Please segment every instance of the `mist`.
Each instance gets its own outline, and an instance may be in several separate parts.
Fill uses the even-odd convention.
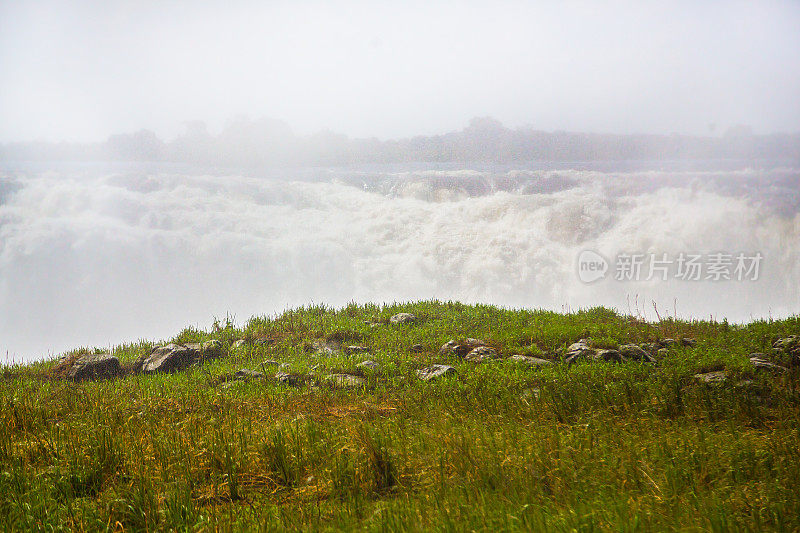
[[[215,317],[243,323],[253,315],[271,315],[295,306],[436,299],[566,311],[601,305],[650,320],[668,316],[741,322],[800,314],[800,6],[794,2],[701,2],[430,3],[152,2],[46,2],[0,3],[0,352],[10,361],[43,359],[80,346],[110,347],[139,339],[168,339],[186,326],[209,327]],[[669,259],[669,273],[626,277],[618,266],[629,256]],[[680,258],[695,254],[706,263],[697,279],[681,279]],[[587,280],[581,257],[605,265],[601,278]],[[739,256],[764,260],[744,277],[735,268]],[[722,257],[728,258],[727,277],[713,277]]]
[[[536,129],[612,133],[716,134],[740,123],[757,133],[796,132],[800,127],[800,5],[790,1],[743,2],[410,2],[81,2],[0,2],[0,142],[37,140],[95,142],[114,134],[149,129],[168,140],[182,133],[184,120],[205,120],[212,131],[220,131],[233,116],[270,117],[287,122],[302,136],[328,129],[353,137],[386,139],[436,134],[461,128],[473,116],[492,116],[511,128],[530,126]]]

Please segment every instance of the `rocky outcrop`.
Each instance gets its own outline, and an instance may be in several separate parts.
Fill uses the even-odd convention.
[[[435,364],[416,371],[418,378],[427,382],[446,376],[455,375],[457,371],[452,367],[447,365]]]
[[[250,369],[239,369],[233,376],[233,380],[241,380],[262,379],[266,377],[262,372],[255,371]]]
[[[115,357],[107,353],[101,354],[85,354],[78,357],[74,360],[71,367],[68,371],[67,376],[72,380],[77,381],[106,379],[119,375],[121,371],[119,360]]]
[[[219,358],[223,356],[222,343],[218,340],[210,340],[203,343],[189,343],[184,346],[198,353],[198,362],[202,362]]]
[[[168,345],[156,347],[150,354],[140,357],[135,366],[137,372],[145,373],[172,372],[187,368],[198,361],[199,355],[196,351],[186,346],[178,344],[168,344]]]
[[[625,344],[621,345],[616,349],[595,349],[591,347],[589,339],[581,339],[568,347],[563,358],[567,364],[572,364],[582,360],[622,363],[630,361],[649,362],[653,362],[656,360],[641,347],[635,344]]]
[[[483,362],[495,359],[499,357],[498,351],[493,348],[488,346],[480,346],[471,350],[464,358],[465,360],[473,362]]]
[[[303,375],[299,374],[282,372],[275,373],[275,378],[279,384],[292,387],[298,387],[303,385],[309,380],[308,376]]]
[[[345,354],[350,355],[361,353],[365,353],[369,352],[369,348],[365,346],[355,345],[350,345],[345,347],[344,345],[343,350]]]
[[[516,354],[509,357],[508,360],[513,362],[522,363],[535,367],[541,367],[553,365],[551,361],[531,356],[527,356],[518,354]]]
[[[749,357],[750,362],[756,370],[763,371],[768,371],[774,373],[782,373],[788,371],[786,367],[770,362],[767,358],[765,354],[759,353],[752,353]]]
[[[618,351],[623,356],[623,360],[627,360],[643,362],[654,362],[654,360],[645,350],[634,344],[625,344],[619,346]]]
[[[590,356],[594,355],[595,351],[589,346],[587,339],[582,339],[572,344],[567,348],[564,359],[567,364],[572,364],[580,360],[585,359]]]
[[[727,379],[728,375],[726,371],[720,370],[718,371],[714,371],[696,374],[694,376],[695,379],[702,383],[710,385],[715,385],[723,383]]]
[[[625,361],[625,359],[619,350],[609,349],[601,349],[596,351],[596,352],[589,356],[592,360],[599,361],[618,363]]]
[[[790,366],[795,367],[800,366],[800,336],[794,335],[776,340],[773,344],[773,352],[781,361]]]
[[[464,358],[476,349],[487,346],[486,342],[478,339],[468,338],[461,342],[451,340],[444,344],[439,350],[439,354],[446,357],[455,357]]]
[[[157,347],[149,354],[141,356],[134,364],[134,371],[144,373],[153,373],[172,372],[185,369],[195,364],[221,357],[222,353],[222,346],[219,340],[212,340],[201,343],[191,343],[184,345],[174,343]]]
[[[389,322],[392,324],[409,324],[416,323],[418,319],[416,316],[410,313],[398,313],[389,318]]]

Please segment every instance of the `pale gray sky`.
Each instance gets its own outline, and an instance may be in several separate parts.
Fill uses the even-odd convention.
[[[148,128],[169,139],[181,131],[184,119],[205,119],[213,132],[234,115],[283,119],[300,135],[327,128],[353,136],[399,137],[461,129],[472,116],[491,115],[510,126],[625,133],[707,133],[712,122],[719,131],[733,124],[749,124],[758,133],[800,130],[800,1],[760,1],[410,2],[82,1],[0,1],[0,140],[102,140],[112,133]]]

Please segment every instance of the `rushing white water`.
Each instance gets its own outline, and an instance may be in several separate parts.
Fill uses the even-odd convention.
[[[22,166],[8,167],[0,174],[0,349],[11,360],[37,359],[75,346],[106,346],[138,338],[167,338],[189,324],[207,327],[215,316],[235,315],[237,321],[307,303],[386,302],[434,298],[562,310],[601,305],[637,313],[654,320],[653,301],[661,314],[740,321],[797,314],[800,310],[800,176],[797,169],[652,171],[527,170],[485,167],[474,170],[364,169],[286,173],[282,180],[249,174],[223,175],[161,167],[72,168],[49,171]],[[667,254],[672,260],[682,253],[762,253],[758,280],[689,281],[674,278],[644,280],[616,281],[613,263],[606,278],[587,285],[578,278],[577,256],[588,248],[613,261],[619,252]]]

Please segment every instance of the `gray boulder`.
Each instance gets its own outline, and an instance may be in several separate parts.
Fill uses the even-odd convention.
[[[800,337],[796,335],[793,335],[788,337],[776,340],[773,344],[773,352],[784,362],[790,366],[800,366]]]
[[[651,355],[656,354],[664,346],[660,343],[644,343],[639,345],[640,349],[641,348]]]
[[[581,339],[581,340],[570,345],[565,352],[565,362],[568,364],[572,364],[580,360],[588,357],[594,355],[595,351],[588,345],[588,339]]]
[[[348,346],[344,346],[343,350],[345,354],[350,355],[360,353],[364,353],[369,352],[369,348],[365,346],[353,345]]]
[[[721,370],[719,371],[715,371],[703,373],[695,374],[694,378],[700,382],[710,385],[717,385],[722,383],[728,378],[727,372]]]
[[[454,340],[450,340],[441,347],[439,353],[440,355],[448,357],[452,356],[461,358],[465,358],[469,353],[478,348],[485,346],[486,342],[476,339],[468,338],[462,343],[458,343]]]
[[[168,344],[168,345],[156,347],[150,354],[140,357],[135,366],[139,372],[149,374],[149,373],[172,372],[184,369],[199,361],[200,357],[199,351],[180,344]]]
[[[389,319],[390,323],[395,324],[409,324],[417,322],[417,318],[415,315],[408,313],[399,313],[394,315]]]
[[[266,377],[263,373],[249,369],[240,369],[233,375],[233,379],[238,380],[245,380],[245,381],[253,379],[262,379]]]
[[[618,363],[625,361],[625,359],[619,350],[609,349],[601,349],[596,351],[590,358],[596,361],[600,361]]]
[[[785,338],[781,338],[777,340],[773,343],[773,348],[782,351],[789,351],[795,348],[800,347],[800,338],[796,335],[792,335]]]
[[[629,360],[645,362],[654,362],[654,359],[645,350],[634,344],[625,344],[618,347],[619,352],[625,359]]]
[[[218,340],[213,339],[202,343],[189,343],[184,346],[194,351],[199,354],[198,361],[202,362],[203,361],[216,359],[222,357],[223,354],[222,349],[222,343]]]
[[[551,361],[535,357],[516,354],[509,357],[508,360],[510,361],[527,364],[534,367],[542,367],[552,365]]]
[[[420,380],[428,382],[444,376],[456,375],[456,370],[452,367],[447,365],[435,364],[425,368],[417,370],[416,374]]]
[[[775,373],[782,373],[788,371],[787,368],[773,363],[767,360],[764,354],[759,354],[755,353],[750,355],[749,360],[750,362],[756,370],[767,371]]]
[[[104,379],[116,376],[120,374],[120,364],[118,359],[110,354],[105,353],[103,354],[87,354],[79,356],[73,363],[68,372],[68,377],[75,381]]]
[[[363,368],[371,370],[377,370],[380,366],[378,363],[371,360],[366,360],[356,365],[357,368]]]
[[[480,346],[473,349],[464,357],[465,360],[473,362],[483,362],[499,358],[499,355],[495,349],[487,346]]]

